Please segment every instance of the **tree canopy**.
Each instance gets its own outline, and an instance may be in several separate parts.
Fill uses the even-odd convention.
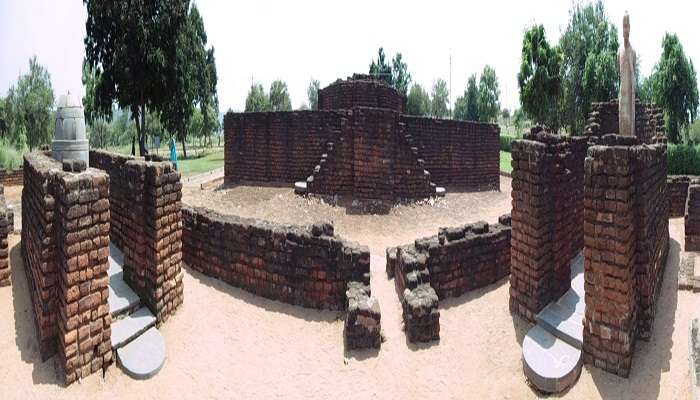
[[[478,88],[477,108],[479,121],[484,122],[493,122],[497,120],[501,110],[499,96],[500,98],[500,93],[498,81],[495,70],[488,65],[486,65],[481,75]]]
[[[431,102],[429,94],[425,91],[421,85],[414,83],[411,87],[407,97],[407,114],[418,116],[428,116],[431,112]]]
[[[261,83],[253,83],[248,93],[246,100],[245,108],[245,112],[255,112],[270,111],[271,109],[270,100],[263,87]]]
[[[449,116],[448,102],[449,100],[449,93],[446,81],[442,78],[438,78],[434,84],[432,90],[431,111],[431,115],[436,118],[445,118]]]
[[[274,80],[271,85],[269,96],[270,107],[271,111],[291,111],[292,107],[287,85],[284,81],[278,80]]]
[[[369,74],[375,79],[383,81],[391,86],[404,95],[406,95],[412,79],[411,75],[408,71],[407,65],[403,59],[399,51],[389,63],[386,59],[383,47],[379,47],[377,60],[372,59],[369,69]]]
[[[320,82],[312,78],[307,90],[308,104],[309,109],[314,110],[318,110],[318,92],[320,88]]]
[[[524,35],[522,47],[520,72],[518,74],[518,83],[520,91],[520,100],[523,110],[535,123],[542,124],[555,130],[559,129],[559,104],[561,93],[561,81],[560,76],[561,56],[556,47],[551,47],[546,38],[544,26],[537,25],[530,28]]]

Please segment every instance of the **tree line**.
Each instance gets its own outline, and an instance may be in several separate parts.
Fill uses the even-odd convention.
[[[616,26],[609,21],[602,0],[587,4],[575,3],[566,29],[557,46],[547,42],[544,26],[535,24],[524,33],[518,82],[522,109],[532,121],[557,130],[562,128],[571,134],[583,134],[585,120],[593,102],[607,101],[616,98],[619,92],[618,33]],[[664,109],[666,117],[669,141],[676,143],[681,142],[683,131],[688,136],[688,128],[697,116],[698,104],[698,88],[696,74],[692,61],[684,53],[681,43],[675,34],[666,33],[662,41],[662,54],[650,77],[641,77],[638,71],[639,65],[635,64],[636,92],[641,102],[654,102]]]

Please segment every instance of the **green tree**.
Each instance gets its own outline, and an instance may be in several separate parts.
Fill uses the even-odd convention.
[[[54,104],[54,95],[48,71],[37,62],[36,55],[29,60],[29,73],[19,76],[17,83],[10,87],[5,103],[5,115],[7,122],[10,141],[21,149],[26,147],[33,149],[50,142],[53,135],[54,120],[52,112]]]
[[[369,67],[369,74],[374,78],[385,82],[388,84],[393,86],[393,76],[392,69],[391,65],[387,63],[384,51],[381,46],[378,51],[378,57],[376,61],[373,59]]]
[[[478,105],[479,90],[477,86],[476,74],[473,74],[469,77],[466,92],[466,105],[467,107],[466,120],[473,121],[479,121],[480,119]]]
[[[392,61],[392,80],[394,88],[398,91],[405,96],[407,92],[412,79],[411,75],[407,69],[407,64],[403,61],[401,53],[397,53]]]
[[[559,128],[559,106],[561,98],[561,79],[560,75],[561,55],[555,47],[551,47],[546,39],[545,30],[542,25],[536,25],[526,31],[523,39],[520,71],[518,75],[518,83],[520,91],[520,101],[522,108],[535,123],[542,124],[555,130]]]
[[[271,110],[274,111],[292,111],[291,101],[288,92],[287,84],[280,80],[276,80],[271,83],[269,98]]]
[[[320,88],[320,82],[312,78],[307,90],[308,102],[308,108],[312,110],[318,110],[318,92]]]
[[[449,98],[449,92],[447,87],[447,83],[442,78],[438,78],[434,85],[432,90],[431,109],[431,115],[436,118],[445,118],[449,116],[448,102]]]
[[[189,67],[182,63],[184,50],[178,45],[183,36],[183,30],[188,32],[189,0],[136,0],[128,2],[107,2],[96,0],[84,0],[87,10],[85,46],[87,61],[100,77],[96,89],[96,103],[106,115],[110,113],[112,104],[115,100],[121,108],[129,108],[136,127],[140,155],[147,155],[145,126],[147,109],[163,110],[165,115],[172,115],[177,107],[171,103],[181,101],[178,96],[184,91],[178,85],[187,86],[188,77],[182,74],[182,69]],[[132,142],[132,153],[135,146],[136,136]]]
[[[429,94],[425,91],[421,85],[414,83],[411,87],[407,97],[407,114],[418,116],[426,116],[430,115],[431,109],[431,103]]]
[[[669,142],[677,143],[681,141],[681,131],[694,121],[697,116],[698,106],[698,89],[696,72],[692,60],[687,58],[678,37],[667,33],[664,37],[662,43],[663,51],[659,62],[655,68],[653,83],[654,100],[665,110]]]
[[[1,138],[5,139],[7,134],[8,128],[8,122],[6,112],[6,99],[2,97],[0,97],[0,138]]]
[[[497,120],[500,112],[500,93],[497,76],[494,69],[486,64],[481,75],[479,83],[478,92],[477,105],[479,121],[486,122],[493,122]]]
[[[636,92],[639,98],[642,103],[649,103],[654,102],[654,91],[653,87],[654,73],[648,77],[639,79],[640,81],[639,87]]]
[[[617,96],[619,84],[619,69],[616,62],[617,52],[619,46],[617,28],[608,20],[602,0],[598,0],[593,4],[575,3],[566,29],[560,41],[560,48],[562,56],[561,80],[562,86],[562,124],[573,134],[582,132],[592,101],[607,101]]]
[[[271,107],[270,100],[263,87],[260,83],[255,83],[251,85],[251,86],[246,99],[245,112],[255,112],[270,111]]]
[[[520,136],[523,130],[527,124],[527,117],[525,113],[522,109],[523,108],[519,108],[514,111],[513,116],[513,123],[516,130],[516,135]]]
[[[453,114],[453,118],[457,120],[467,120],[467,111],[468,103],[467,101],[466,90],[463,96],[458,96],[455,102]]]

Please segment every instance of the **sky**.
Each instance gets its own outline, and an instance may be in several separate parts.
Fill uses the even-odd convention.
[[[451,87],[452,102],[464,92],[469,74],[480,73],[486,63],[494,68],[499,78],[502,106],[512,110],[519,105],[517,83],[523,32],[535,23],[544,25],[550,43],[556,43],[567,24],[572,3],[568,0],[512,1],[501,0],[467,1],[356,0],[352,2],[303,0],[289,1],[264,0],[234,1],[196,0],[204,21],[209,45],[215,48],[220,109],[242,111],[252,81],[259,82],[268,90],[273,79],[281,79],[287,82],[294,109],[307,101],[306,91],[312,77],[320,81],[322,87],[356,72],[365,73],[380,46],[389,57],[401,52],[414,81],[429,89],[438,77],[445,79]],[[86,10],[82,2],[73,0],[0,0],[0,96],[4,96],[20,74],[28,72],[28,59],[34,55],[48,69],[56,96],[68,92],[82,96],[81,67],[84,51]],[[700,60],[700,27],[697,23],[697,7],[690,0],[638,1],[609,0],[604,3],[610,20],[618,26],[620,35],[623,15],[627,9],[631,20],[631,42],[641,60],[640,71],[645,76],[649,76],[661,53],[661,40],[666,31],[678,34],[685,51],[697,65]]]

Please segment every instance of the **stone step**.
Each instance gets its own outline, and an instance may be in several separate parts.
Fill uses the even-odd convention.
[[[139,296],[130,288],[123,279],[123,274],[120,272],[110,277],[108,304],[110,308],[110,312],[113,318],[126,314],[140,307],[141,303]]]
[[[166,350],[164,338],[161,334],[155,327],[151,327],[147,331],[116,351],[117,355],[117,360],[121,368],[126,374],[135,379],[143,380],[155,376],[160,370],[164,364],[166,356]]]
[[[582,349],[583,333],[583,326],[582,321],[583,315],[575,312],[575,309],[568,308],[556,302],[553,302],[546,306],[536,317],[537,323],[550,333],[560,339],[572,346],[578,349]]]
[[[156,319],[149,309],[144,306],[131,314],[114,322],[111,327],[111,337],[112,349],[115,350],[127,344],[156,324]]]
[[[563,391],[574,384],[580,374],[582,366],[581,350],[574,347],[552,335],[540,326],[536,325],[528,331],[523,342],[523,366],[524,372],[531,384],[543,392],[552,393],[558,393]]]

